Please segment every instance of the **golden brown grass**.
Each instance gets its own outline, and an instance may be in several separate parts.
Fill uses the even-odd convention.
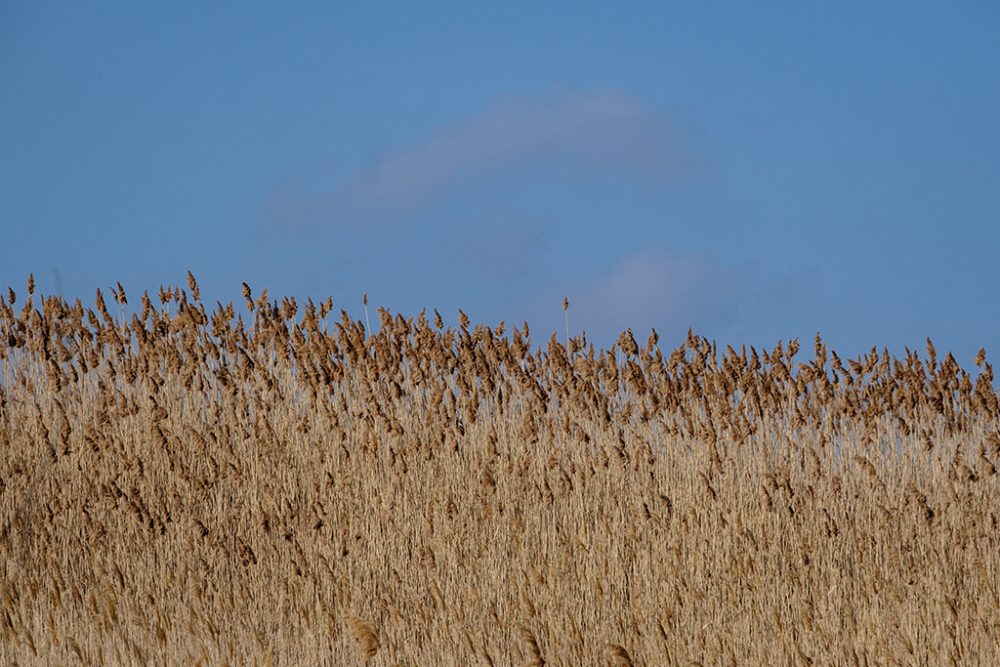
[[[998,405],[991,367],[980,354],[976,378],[933,349],[898,360],[878,351],[844,362],[817,338],[812,359],[799,361],[797,341],[767,351],[722,349],[694,335],[665,356],[653,335],[641,348],[629,330],[610,351],[597,351],[581,338],[535,346],[526,327],[443,326],[440,317],[408,319],[381,310],[381,331],[373,336],[346,315],[327,329],[332,304],[276,302],[244,285],[247,312],[239,316],[231,304],[207,311],[192,275],[187,289],[161,288],[158,304],[144,294],[141,312],[126,322],[124,288],[113,290],[122,311],[114,317],[99,292],[93,308],[34,296],[0,299],[0,656],[2,664],[730,665],[1000,664]]]

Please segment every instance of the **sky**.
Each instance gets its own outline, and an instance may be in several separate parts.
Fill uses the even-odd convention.
[[[363,319],[362,299],[405,315],[435,308],[453,322],[459,308],[486,324],[529,322],[536,344],[564,331],[562,299],[568,296],[570,331],[607,346],[628,326],[642,339],[655,327],[666,350],[680,343],[688,329],[722,343],[767,346],[799,336],[805,350],[817,332],[846,356],[885,346],[894,354],[923,347],[927,336],[968,366],[979,347],[1000,354],[1000,6],[996,2],[774,3],[413,3],[407,7],[359,3],[60,3],[7,1],[0,5],[0,285],[21,292],[31,271],[41,292],[93,301],[94,290],[122,282],[134,304],[143,290],[184,283],[188,269],[198,277],[204,300],[241,303],[241,282],[274,296],[325,299]]]

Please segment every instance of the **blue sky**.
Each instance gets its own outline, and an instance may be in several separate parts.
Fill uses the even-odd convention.
[[[362,290],[375,305],[414,315],[426,306],[452,316],[461,307],[476,321],[530,322],[538,343],[562,328],[561,297],[570,297],[570,327],[606,344],[625,326],[643,336],[655,326],[669,347],[689,328],[721,342],[761,345],[819,333],[850,355],[877,346],[921,348],[927,335],[968,365],[979,346],[1000,350],[1000,14],[997,3],[608,3],[426,3],[405,8],[269,3],[67,3],[5,2],[0,10],[0,284],[21,287],[32,270],[42,291],[86,298],[120,280],[133,298],[164,283],[181,284],[192,269],[209,300],[238,301],[241,280],[276,295],[327,297],[360,318]]]

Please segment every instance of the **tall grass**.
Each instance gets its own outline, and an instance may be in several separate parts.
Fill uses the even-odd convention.
[[[803,359],[796,340],[770,350],[722,349],[695,335],[665,354],[654,334],[642,345],[627,331],[610,350],[597,350],[582,337],[536,345],[526,327],[444,326],[439,316],[410,318],[380,310],[381,328],[376,336],[345,314],[328,329],[332,305],[275,301],[244,286],[245,312],[229,305],[205,308],[192,275],[186,288],[161,288],[156,302],[146,294],[131,321],[111,315],[99,291],[93,306],[9,292],[0,304],[0,660],[4,664],[243,664],[499,665],[1000,664],[998,405],[991,367],[981,354],[976,378],[933,348],[898,359],[878,352],[843,361],[817,337],[811,358]],[[113,298],[124,307],[128,299],[119,285]]]

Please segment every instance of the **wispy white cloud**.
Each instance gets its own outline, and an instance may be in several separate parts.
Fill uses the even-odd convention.
[[[361,168],[340,184],[332,184],[329,193],[312,197],[297,196],[288,190],[273,195],[268,205],[270,217],[335,221],[344,218],[367,220],[411,212],[430,203],[452,186],[495,170],[554,160],[575,171],[580,169],[625,171],[668,178],[677,174],[683,161],[671,120],[665,112],[652,108],[621,92],[602,91],[585,93],[554,92],[530,98],[508,100],[443,129],[425,141],[390,152],[367,167]]]
[[[608,345],[623,329],[632,328],[637,338],[645,337],[653,327],[664,337],[680,337],[689,327],[700,333],[718,332],[735,319],[743,293],[742,282],[736,273],[717,266],[711,260],[695,257],[680,257],[660,249],[650,249],[626,256],[595,279],[579,284],[564,286],[563,292],[569,296],[571,327],[575,332],[586,331],[589,339]],[[558,300],[555,290],[550,291],[545,309],[547,316],[536,319],[541,324],[555,324]]]

